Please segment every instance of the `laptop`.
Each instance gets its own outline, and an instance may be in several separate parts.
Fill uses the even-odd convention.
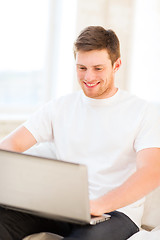
[[[99,217],[91,217],[90,213],[88,187],[88,179],[87,168],[85,165],[72,163],[49,158],[39,157],[18,153],[2,150],[0,150],[0,205],[4,207],[13,209],[48,218],[81,224],[89,224],[93,225],[100,222],[110,219],[110,214],[104,214]]]

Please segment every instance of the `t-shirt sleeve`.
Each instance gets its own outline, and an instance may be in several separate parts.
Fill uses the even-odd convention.
[[[137,152],[143,149],[148,148],[154,148],[152,147],[160,148],[160,114],[157,107],[153,104],[149,104],[144,113],[138,131],[136,138],[135,137],[134,147],[136,151]]]
[[[25,127],[29,130],[34,137],[38,143],[43,142],[49,141],[53,140],[53,128],[54,110],[54,104],[53,102],[49,102],[42,107],[32,115],[31,116],[23,125]]]

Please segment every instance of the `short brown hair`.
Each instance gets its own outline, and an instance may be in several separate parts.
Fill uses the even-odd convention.
[[[74,56],[76,56],[76,53],[79,51],[84,51],[99,50],[106,49],[108,53],[112,63],[112,66],[116,60],[120,57],[120,47],[119,40],[114,31],[110,30],[112,29],[107,30],[100,26],[88,26],[90,27],[86,27],[79,35],[76,40],[74,44]]]

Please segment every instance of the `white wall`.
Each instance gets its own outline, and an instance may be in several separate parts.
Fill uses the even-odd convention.
[[[129,91],[135,93],[141,97],[148,100],[156,102],[160,102],[160,96],[159,92],[160,86],[160,71],[159,73],[160,65],[160,0],[144,0],[146,1],[139,0],[135,0],[135,4],[134,25],[132,42],[131,55],[129,60],[130,64],[130,69],[128,77],[128,83],[127,81]]]

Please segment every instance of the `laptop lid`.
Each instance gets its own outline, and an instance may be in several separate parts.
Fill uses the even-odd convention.
[[[88,189],[88,184],[87,167],[84,165],[61,161],[53,159],[39,157],[23,154],[2,150],[0,150],[0,204],[7,207],[49,218],[80,223],[89,223],[90,221]]]

